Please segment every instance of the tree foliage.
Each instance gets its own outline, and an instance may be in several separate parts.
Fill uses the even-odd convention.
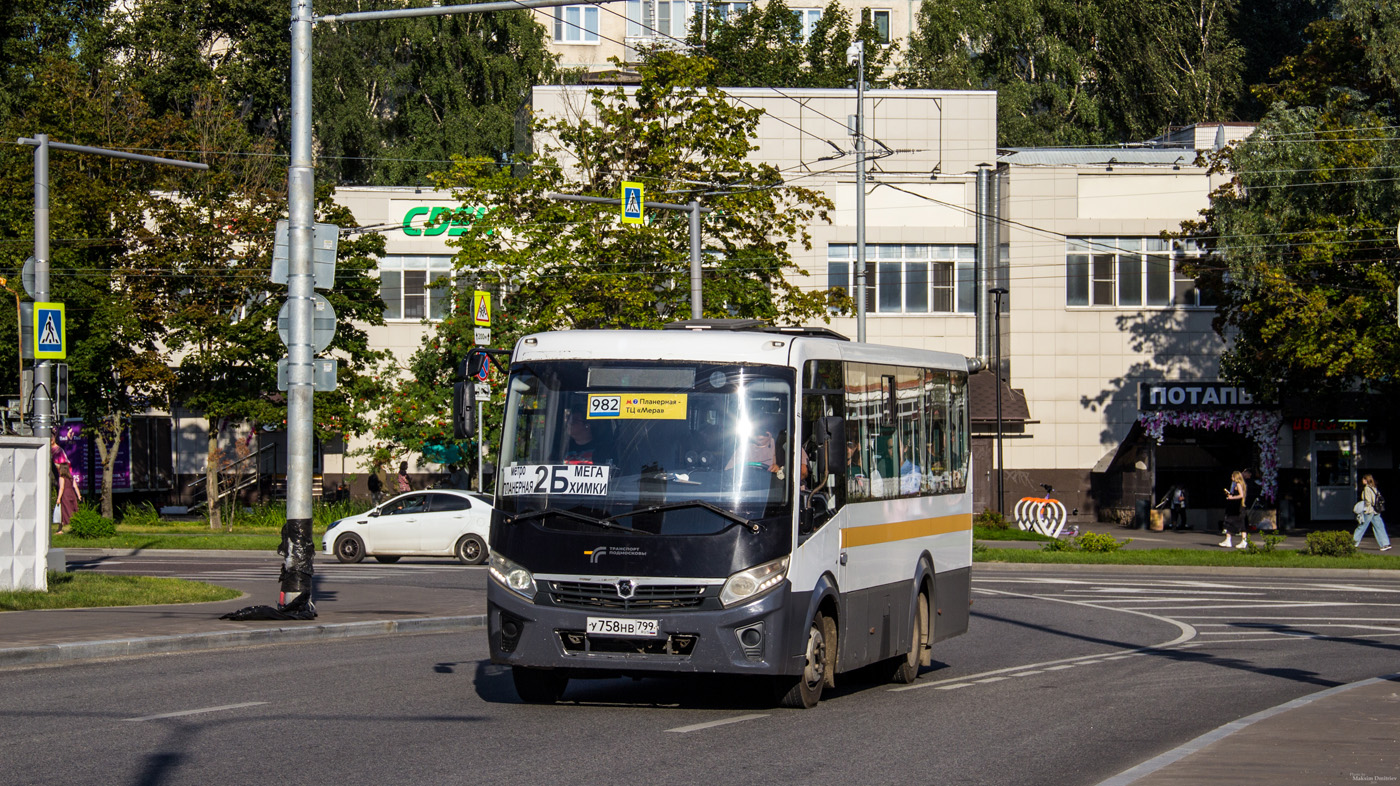
[[[1393,120],[1344,96],[1323,107],[1276,107],[1263,121],[1258,134],[1226,152],[1219,165],[1233,175],[1231,182],[1215,193],[1202,221],[1186,228],[1213,253],[1204,261],[1186,268],[1219,298],[1216,327],[1230,342],[1222,358],[1222,374],[1270,397],[1293,391],[1326,392],[1366,384],[1394,389],[1400,358],[1400,331],[1396,325],[1396,288],[1400,281],[1400,256],[1395,245],[1395,217],[1400,206],[1400,165],[1395,155],[1400,142]]]
[[[846,52],[854,40],[865,42],[867,81],[877,86],[885,86],[884,72],[898,51],[898,44],[880,46],[878,34],[867,11],[854,25],[849,10],[834,2],[827,5],[807,40],[803,40],[802,24],[789,7],[779,0],[763,4],[752,4],[741,14],[726,16],[716,7],[711,8],[704,27],[694,26],[688,38],[692,54],[707,56],[715,62],[706,84],[723,87],[788,87],[792,88],[847,87],[855,83],[857,66],[848,62]]]

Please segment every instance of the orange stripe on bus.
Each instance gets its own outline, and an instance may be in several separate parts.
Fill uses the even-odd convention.
[[[948,516],[891,523],[846,528],[841,530],[841,546],[845,548],[891,542],[927,536],[972,530],[972,514],[957,514]]]

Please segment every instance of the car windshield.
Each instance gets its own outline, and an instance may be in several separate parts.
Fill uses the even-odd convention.
[[[511,371],[495,507],[508,515],[569,531],[619,528],[660,535],[706,534],[788,513],[794,484],[789,465],[793,376],[787,368],[694,363],[553,361],[519,364]]]

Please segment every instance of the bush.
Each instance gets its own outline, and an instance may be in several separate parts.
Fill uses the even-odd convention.
[[[1105,507],[1099,509],[1098,514],[1099,521],[1105,523],[1114,523],[1120,526],[1128,527],[1132,526],[1136,521],[1136,512],[1134,508],[1128,507]]]
[[[115,523],[110,519],[104,517],[94,510],[87,508],[81,508],[75,512],[68,525],[67,530],[77,537],[83,539],[91,539],[115,536],[116,532]]]
[[[1285,536],[1278,534],[1264,534],[1248,540],[1247,553],[1271,553],[1275,551],[1277,546],[1285,540]]]
[[[146,528],[160,526],[164,524],[156,507],[148,501],[137,504],[128,505],[122,512],[121,519],[123,526],[129,526]]]
[[[1307,534],[1307,553],[1311,555],[1345,557],[1355,555],[1356,547],[1352,539],[1352,533],[1348,531],[1320,531]]]
[[[1086,532],[1075,537],[1064,540],[1058,540],[1046,543],[1041,550],[1050,552],[1063,551],[1068,551],[1092,553],[1108,553],[1116,551],[1131,542],[1131,538],[1119,541],[1110,535],[1090,532]]]
[[[1012,521],[1002,514],[985,508],[981,513],[977,514],[974,518],[974,525],[993,529],[1006,530],[1012,528]]]

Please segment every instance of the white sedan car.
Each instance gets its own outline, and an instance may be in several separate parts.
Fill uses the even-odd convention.
[[[487,542],[493,507],[479,495],[457,489],[430,489],[401,494],[364,513],[340,519],[332,523],[323,536],[323,553],[335,556],[341,563],[359,563],[367,554],[384,563],[396,562],[403,556],[454,556],[463,563],[473,565],[482,563],[488,556]]]

